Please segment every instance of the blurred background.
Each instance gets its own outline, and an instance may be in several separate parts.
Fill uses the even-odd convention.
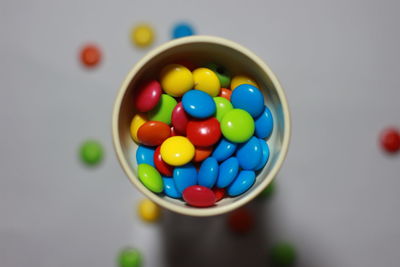
[[[133,1],[53,1],[46,0],[24,1],[1,0],[0,5],[0,119],[2,124],[0,147],[0,267],[33,266],[117,266],[116,259],[120,250],[128,245],[138,249],[143,254],[143,266],[267,266],[268,248],[275,242],[284,240],[293,244],[297,252],[297,266],[400,266],[400,215],[398,211],[400,179],[400,156],[384,154],[379,144],[379,134],[386,126],[400,126],[399,84],[400,68],[399,1],[316,0],[294,1],[207,1]],[[171,31],[177,22],[189,22],[198,34],[213,35],[227,38],[246,46],[267,62],[280,80],[287,94],[293,120],[293,132],[288,157],[276,180],[276,190],[270,198],[251,203],[249,207],[255,217],[254,227],[245,235],[231,234],[226,223],[226,215],[209,218],[191,218],[164,212],[160,222],[151,224],[143,222],[137,216],[136,205],[143,197],[129,182],[119,165],[113,151],[111,133],[111,112],[116,94],[129,69],[149,50],[171,39]],[[103,144],[105,156],[101,165],[94,168],[85,167],[78,158],[79,144],[92,137]],[[141,22],[149,23],[155,30],[155,41],[150,48],[136,48],[130,40],[130,29]],[[102,62],[94,69],[85,69],[78,58],[81,47],[88,43],[95,43],[102,51]]]

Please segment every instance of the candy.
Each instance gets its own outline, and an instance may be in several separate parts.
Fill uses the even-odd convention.
[[[273,118],[271,112],[269,108],[265,106],[264,110],[259,117],[255,119],[255,135],[259,138],[269,138],[272,132],[273,128]]]
[[[203,161],[201,165],[198,175],[198,184],[205,187],[212,188],[216,182],[218,175],[218,167],[219,169],[218,163],[214,158],[210,157]]]
[[[140,201],[138,208],[138,214],[140,218],[144,221],[149,222],[154,222],[158,220],[160,216],[160,207],[150,200],[148,199],[144,199]]]
[[[176,187],[177,188],[179,192],[183,192],[187,187],[198,184],[197,183],[197,172],[195,166],[191,163],[186,164],[186,165],[174,168],[173,177]]]
[[[381,146],[386,152],[391,153],[395,153],[399,151],[400,147],[400,133],[397,129],[393,128],[387,128],[381,133],[380,138]]]
[[[226,192],[225,188],[215,188],[217,187],[213,188],[212,190],[214,193],[216,198],[216,202],[220,201],[221,200],[225,197],[226,193]]]
[[[187,136],[192,143],[197,146],[210,146],[216,143],[220,139],[221,135],[220,125],[217,119],[213,118],[214,117],[204,120],[192,120],[188,123],[187,128]]]
[[[213,97],[217,96],[219,94],[221,85],[217,76],[212,70],[205,68],[198,68],[193,71],[194,89],[196,89],[204,92],[208,94]]]
[[[229,214],[228,219],[228,224],[231,230],[239,234],[243,234],[249,231],[250,231],[254,224],[254,219],[247,207],[242,207],[236,210],[235,210]]]
[[[258,139],[258,140],[260,143],[262,154],[261,159],[258,164],[255,168],[254,170],[256,171],[261,170],[265,166],[268,161],[270,153],[268,145],[265,140],[261,139]]]
[[[224,188],[231,184],[237,175],[239,171],[239,163],[237,159],[238,158],[232,157],[222,162],[219,168],[219,174],[217,180],[216,186],[219,188]]]
[[[232,91],[235,90],[236,87],[242,84],[249,84],[254,86],[258,88],[260,88],[259,87],[256,82],[252,79],[245,75],[237,75],[232,78],[230,88]]]
[[[253,171],[244,170],[239,172],[239,174],[235,179],[229,186],[227,189],[227,194],[232,197],[240,195],[247,191],[254,183],[255,181],[255,175],[254,171]]]
[[[162,94],[160,100],[155,108],[148,113],[148,116],[149,120],[154,121],[160,121],[165,123],[169,125],[171,122],[171,118],[172,112],[176,105],[177,105],[177,101],[172,97],[168,95],[164,94]]]
[[[179,102],[175,107],[173,110],[171,120],[172,124],[178,133],[186,134],[186,128],[190,118],[183,108],[182,102]]]
[[[154,39],[154,32],[153,28],[150,25],[146,24],[140,24],[138,25],[132,29],[131,34],[131,40],[133,44],[139,47],[145,47],[149,46],[153,43]]]
[[[216,199],[215,195],[212,190],[206,187],[198,185],[194,185],[187,188],[183,191],[183,199],[190,205],[196,207],[209,207],[214,205],[216,201]]]
[[[215,113],[216,109],[215,103],[212,98],[206,93],[202,91],[196,90],[191,90],[183,95],[182,102],[183,107],[186,112],[193,117],[201,119],[207,118],[211,116]]]
[[[294,246],[286,242],[281,242],[276,244],[271,248],[270,253],[271,260],[274,265],[275,266],[282,267],[286,267],[293,266],[296,260],[296,252]]]
[[[163,175],[168,176],[172,176],[173,171],[173,167],[169,165],[163,160],[161,155],[160,152],[160,147],[159,145],[153,154],[154,164],[157,170]]]
[[[193,160],[195,162],[200,162],[207,158],[212,153],[213,149],[213,147],[211,146],[209,147],[195,147],[195,154]]]
[[[140,252],[136,249],[130,248],[125,248],[119,253],[117,261],[118,261],[118,267],[141,267],[142,263],[142,256]]]
[[[165,177],[163,177],[164,191],[165,194],[170,197],[175,198],[181,198],[182,196],[181,192],[177,191],[179,190],[177,189],[174,181],[173,178]]]
[[[207,68],[213,71],[217,76],[220,82],[220,86],[223,87],[228,87],[230,84],[230,75],[227,69],[214,63],[209,63],[211,64],[206,65],[206,69]]]
[[[239,146],[237,151],[236,156],[239,162],[239,165],[242,169],[247,170],[253,170],[257,167],[260,162],[262,158],[262,151],[260,142],[257,138],[253,136],[247,142],[240,145]]]
[[[135,91],[135,95],[133,101],[134,101],[134,105],[137,110],[141,112],[145,112],[149,111],[155,107],[159,101],[161,96],[162,92],[161,86],[159,82],[155,80],[152,80],[147,82],[143,84]]]
[[[95,45],[93,44],[88,44],[83,47],[80,52],[80,58],[81,62],[84,66],[88,68],[92,68],[96,66],[100,63],[102,57],[100,49]]]
[[[245,142],[253,135],[255,126],[254,125],[254,121],[250,114],[243,110],[239,109],[234,109],[227,112],[224,116],[222,120],[220,125],[222,133],[227,140],[237,143],[241,143]]]
[[[95,140],[88,140],[84,142],[83,142],[80,147],[79,153],[81,161],[88,166],[93,166],[97,165],[102,161],[103,157],[103,148],[100,142],[99,142]]]
[[[182,136],[182,134],[175,129],[176,128],[172,126],[171,129],[171,136]]]
[[[149,121],[145,123],[138,129],[137,135],[140,143],[141,143],[148,146],[156,146],[162,144],[162,142],[171,136],[171,132],[170,127],[168,124],[158,121]]]
[[[162,192],[163,188],[163,182],[160,173],[152,166],[148,164],[139,164],[138,167],[138,175],[139,179],[143,184],[146,188],[155,193],[159,193]]]
[[[186,92],[193,88],[194,82],[192,72],[184,66],[176,64],[170,64],[163,68],[161,72],[161,84],[164,91],[168,94],[172,96],[177,97],[182,96]]]
[[[221,90],[219,96],[224,98],[230,101],[231,96],[232,92],[231,90],[225,88],[221,88]]]
[[[217,145],[214,150],[212,154],[212,158],[213,157],[219,162],[223,161],[230,157],[236,150],[237,146],[236,144],[229,141],[224,138],[222,138]]]
[[[214,97],[214,100],[216,108],[216,112],[215,116],[219,122],[220,122],[225,114],[229,111],[233,109],[233,107],[230,101],[222,97]]]
[[[232,93],[231,97],[231,101],[234,108],[242,109],[246,111],[254,118],[258,117],[264,110],[264,99],[262,94],[259,89],[251,85],[247,84],[242,84],[237,87]]]
[[[172,31],[172,38],[174,39],[189,36],[195,34],[194,31],[193,27],[190,24],[186,23],[180,23],[175,25]]]
[[[273,181],[260,193],[259,197],[262,198],[267,198],[271,196],[275,191],[276,190],[275,188],[276,186],[274,181]]]
[[[144,163],[150,165],[154,167],[155,166],[154,159],[154,152],[155,154],[154,148],[139,145],[136,151],[136,160],[137,164],[140,164]]]
[[[147,120],[144,114],[136,114],[133,118],[130,125],[130,133],[132,138],[135,142],[139,142],[137,135],[138,130]]]
[[[191,161],[194,157],[195,149],[193,145],[188,138],[181,136],[175,136],[169,138],[162,143],[160,150],[161,155],[163,160],[168,164],[174,166],[180,166],[185,164]]]

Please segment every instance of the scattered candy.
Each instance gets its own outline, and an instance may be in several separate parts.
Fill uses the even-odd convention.
[[[232,183],[227,189],[227,194],[232,197],[240,195],[247,191],[254,183],[255,181],[255,175],[254,171],[242,170]]]
[[[157,146],[162,144],[162,142],[171,136],[171,130],[169,125],[160,121],[149,121],[145,123],[138,129],[137,135],[139,142],[145,145],[150,146]]]
[[[190,118],[188,114],[185,111],[183,107],[182,102],[179,102],[175,107],[172,113],[171,121],[174,128],[178,132],[184,134],[186,134],[186,128]]]
[[[102,161],[103,157],[103,148],[100,142],[99,142],[95,140],[88,140],[84,142],[83,142],[80,147],[79,153],[81,161],[88,166],[93,166],[97,165]]]
[[[130,130],[131,136],[134,141],[138,143],[139,141],[137,135],[138,130],[147,120],[144,114],[137,113],[133,118],[130,125]]]
[[[180,136],[175,136],[169,138],[162,143],[160,150],[161,155],[163,160],[168,164],[174,166],[180,166],[185,164],[191,161],[194,157],[195,149],[192,143],[186,137]]]
[[[164,189],[164,193],[168,196],[174,198],[180,198],[182,197],[182,193],[178,190],[176,186],[173,178],[167,177],[163,177]]]
[[[153,80],[143,84],[139,87],[135,93],[134,104],[135,108],[140,112],[147,112],[153,109],[158,103],[160,99],[162,92],[161,86],[159,82],[155,80]]]
[[[204,119],[209,117],[213,115],[216,111],[216,105],[212,97],[206,93],[202,91],[198,90],[191,90],[183,95],[182,102],[183,107],[186,112],[190,115],[195,118]]]
[[[224,88],[226,88],[230,85],[230,81],[231,81],[230,75],[227,69],[214,63],[209,63],[211,64],[206,65],[206,69],[207,68],[213,71],[217,76],[220,82],[220,86]]]
[[[100,63],[102,57],[100,49],[95,45],[93,44],[88,44],[81,49],[80,54],[80,58],[81,62],[84,66],[88,68],[92,68],[96,66]]]
[[[236,210],[235,210],[228,215],[228,223],[231,230],[239,234],[243,234],[249,231],[250,231],[254,224],[254,219],[248,208],[244,207],[243,207]]]
[[[152,166],[148,164],[143,163],[138,165],[138,175],[139,179],[143,184],[146,188],[155,193],[161,193],[163,189],[163,182],[160,173]]]
[[[214,97],[214,100],[216,108],[216,112],[215,116],[220,123],[222,119],[227,112],[233,109],[233,107],[230,101],[225,98],[221,97]]]
[[[400,147],[400,133],[397,129],[393,128],[386,128],[381,134],[380,139],[381,145],[384,150],[389,153],[395,153],[399,151]]]
[[[209,156],[210,156],[213,150],[213,147],[211,146],[207,147],[195,147],[195,154],[193,160],[195,162],[201,162],[207,158]]]
[[[265,106],[265,108],[263,112],[255,121],[255,135],[259,138],[269,138],[272,132],[273,128],[273,118],[271,112],[269,108]]]
[[[184,66],[176,64],[170,64],[163,68],[161,72],[161,84],[164,91],[171,96],[176,97],[180,97],[186,92],[192,89],[194,84],[192,72]]]
[[[226,160],[228,158],[233,155],[236,150],[237,146],[235,143],[229,141],[224,138],[222,138],[216,146],[212,154],[212,158],[213,157],[219,162]]]
[[[138,208],[138,213],[140,217],[143,221],[150,222],[154,222],[158,220],[160,216],[160,207],[150,200],[148,199],[144,199],[140,201]]]
[[[154,154],[155,152],[153,148],[145,146],[139,145],[136,151],[136,160],[137,164],[141,164],[144,163],[150,165],[154,167],[155,166],[154,159]]]
[[[188,164],[174,168],[173,177],[176,187],[177,188],[179,192],[183,192],[187,187],[198,184],[197,183],[197,172],[195,167],[192,163],[188,163]]]
[[[190,205],[196,207],[209,207],[215,204],[216,200],[216,198],[214,192],[210,189],[206,187],[199,185],[194,185],[186,188],[183,192],[183,199]]]
[[[156,168],[162,175],[169,176],[169,177],[172,176],[173,171],[173,167],[172,166],[167,164],[162,158],[161,154],[160,153],[160,146],[158,146],[153,155],[154,163],[154,164]]]
[[[237,175],[239,171],[239,163],[237,159],[238,158],[232,157],[220,164],[219,170],[219,174],[217,180],[216,187],[219,188],[224,188],[231,184]]]
[[[242,109],[246,111],[254,118],[258,117],[264,110],[264,99],[262,94],[259,89],[251,85],[247,84],[242,84],[237,87],[232,93],[231,97],[231,101],[234,108]]]
[[[271,260],[274,265],[274,266],[283,267],[293,266],[295,262],[296,258],[296,252],[294,246],[288,243],[284,242],[276,244],[271,248],[270,254]]]
[[[211,146],[215,144],[219,140],[221,136],[221,132],[220,125],[217,119],[213,117],[205,120],[192,120],[188,123],[187,128],[187,136],[192,143],[196,146]]]
[[[238,143],[242,143],[247,141],[254,133],[254,128],[255,128],[253,119],[249,113],[241,109],[234,109],[227,112],[224,116],[221,121],[221,125],[220,125],[222,133],[226,139],[232,142]]]
[[[177,101],[172,97],[168,95],[164,94],[162,94],[160,100],[157,105],[153,110],[149,111],[148,116],[149,120],[154,121],[160,121],[165,123],[169,125],[171,122],[171,118],[172,112],[177,104]]]
[[[172,38],[174,39],[189,36],[194,35],[194,30],[192,26],[190,24],[186,23],[180,23],[175,25],[172,31]]]
[[[262,152],[261,145],[258,138],[253,136],[247,142],[240,145],[239,146],[237,151],[236,156],[239,162],[239,165],[242,169],[247,170],[254,170],[258,165],[262,158]]]
[[[230,101],[232,92],[231,90],[225,88],[221,88],[221,90],[219,96],[224,98]]]
[[[205,187],[212,188],[216,182],[218,175],[218,163],[215,158],[210,157],[203,161],[200,168],[200,169],[198,173],[198,184]]]
[[[219,80],[217,76],[212,70],[205,68],[198,68],[193,71],[194,89],[196,89],[204,92],[208,94],[213,97],[217,96],[220,92],[220,88],[221,88]]]
[[[255,81],[249,77],[245,75],[236,75],[238,76],[234,76],[231,81],[230,88],[232,91],[236,89],[236,87],[237,87],[242,84],[249,84],[254,86],[258,88],[260,88],[259,87]]]
[[[118,266],[121,267],[140,267],[142,264],[142,257],[141,253],[137,250],[132,248],[125,248],[119,253],[117,261],[118,261]]]
[[[149,46],[153,43],[154,39],[154,31],[152,27],[150,25],[146,24],[140,24],[138,25],[132,29],[131,35],[131,39],[133,44],[139,47],[145,47]]]

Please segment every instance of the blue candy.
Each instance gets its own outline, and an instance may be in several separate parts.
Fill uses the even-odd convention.
[[[214,150],[212,154],[212,158],[213,157],[219,162],[223,161],[233,155],[236,150],[237,145],[236,144],[229,141],[224,138],[222,138],[217,145]]]
[[[231,97],[231,101],[235,109],[236,108],[242,109],[246,111],[254,118],[259,116],[264,110],[264,98],[262,94],[259,89],[254,86],[247,84],[242,84],[235,88],[232,93]]]
[[[187,164],[179,167],[175,167],[173,173],[173,177],[176,187],[181,194],[187,187],[198,184],[197,183],[197,172],[195,167],[191,162]]]
[[[202,119],[207,118],[213,115],[216,111],[216,106],[214,101],[212,97],[206,93],[202,91],[198,90],[190,90],[183,95],[182,102],[183,107],[186,112],[193,117]]]
[[[262,152],[262,156],[260,161],[257,166],[256,166],[254,170],[256,171],[260,170],[265,166],[268,161],[270,153],[268,145],[265,140],[261,139],[258,139],[260,143]]]
[[[218,175],[218,167],[219,169],[218,163],[216,159],[212,157],[207,157],[209,158],[205,159],[201,165],[198,175],[198,184],[209,188],[212,188],[216,182]]]
[[[273,128],[273,118],[270,110],[266,105],[265,108],[263,112],[255,121],[255,135],[259,138],[267,138],[271,135]]]
[[[245,143],[241,144],[238,148],[236,155],[237,159],[238,159],[239,165],[242,169],[249,170],[254,170],[258,165],[262,158],[262,152],[261,145],[258,138],[257,138],[253,136]]]
[[[154,167],[155,167],[154,160],[154,154],[155,150],[152,148],[145,146],[140,145],[137,149],[136,154],[136,160],[138,165],[143,163],[148,164]]]
[[[242,170],[233,182],[227,189],[227,194],[230,196],[237,196],[244,193],[245,192],[254,184],[255,180],[255,173],[254,171]]]
[[[174,198],[181,198],[182,196],[181,192],[177,191],[179,190],[177,189],[173,178],[166,177],[162,177],[163,180],[164,192],[167,196]]]
[[[183,37],[188,36],[190,36],[194,34],[194,30],[192,26],[190,24],[184,23],[179,23],[174,26],[172,33],[172,38],[174,39]]]
[[[219,173],[216,186],[219,188],[224,188],[228,186],[235,178],[239,170],[239,163],[237,159],[238,158],[232,157],[222,162],[219,168]]]

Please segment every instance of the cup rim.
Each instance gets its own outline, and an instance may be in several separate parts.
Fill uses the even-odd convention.
[[[281,168],[284,161],[287,155],[291,134],[291,121],[289,109],[285,94],[277,78],[265,62],[248,49],[237,43],[220,37],[200,35],[196,35],[172,40],[155,48],[148,53],[137,62],[130,71],[124,80],[115,99],[112,117],[112,134],[114,147],[119,163],[131,182],[147,197],[162,207],[180,214],[201,217],[219,215],[236,209],[244,205],[252,200],[262,192],[271,182]],[[282,144],[280,152],[274,166],[270,171],[262,182],[247,195],[231,203],[224,205],[205,208],[199,208],[187,206],[180,206],[163,199],[147,189],[140,181],[133,172],[123,152],[119,136],[119,118],[122,101],[124,97],[132,79],[141,68],[151,59],[163,52],[176,46],[191,44],[192,43],[210,43],[228,47],[245,55],[258,65],[268,76],[275,88],[277,94],[281,102],[284,120],[284,130]]]

